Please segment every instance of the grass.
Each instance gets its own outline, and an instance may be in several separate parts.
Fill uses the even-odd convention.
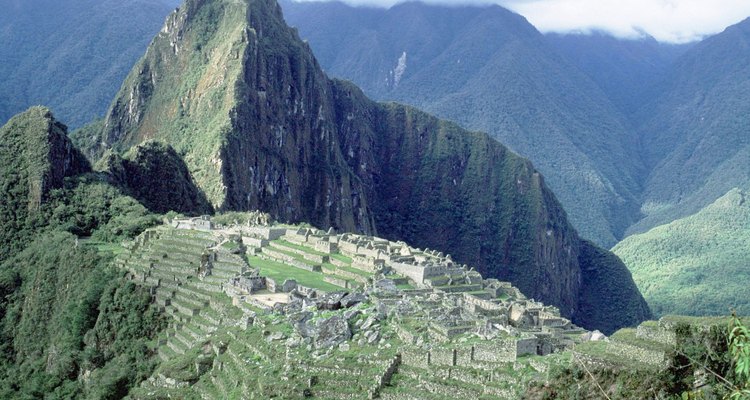
[[[323,279],[325,275],[321,273],[317,273],[305,270],[278,262],[264,259],[256,256],[248,256],[248,262],[250,267],[259,268],[261,276],[266,276],[274,280],[278,283],[282,283],[286,279],[292,279],[296,280],[298,284],[320,290],[327,291],[335,291],[342,290],[342,287],[325,282]]]
[[[120,245],[121,244],[103,242],[94,240],[88,240],[86,241],[80,241],[83,246],[95,248],[99,253],[111,254],[115,256],[126,253],[129,251]]]
[[[279,243],[287,247],[303,251],[307,253],[321,256],[325,256],[329,254],[327,254],[322,252],[320,252],[309,247],[300,245],[281,239],[276,239],[278,240],[273,241]]]
[[[231,241],[230,241],[222,244],[222,247],[227,249],[230,250],[235,250],[239,248],[239,244],[235,242]]]
[[[330,257],[338,260],[345,263],[351,264],[353,260],[349,257],[346,256],[342,254],[337,253],[335,254],[330,254]]]

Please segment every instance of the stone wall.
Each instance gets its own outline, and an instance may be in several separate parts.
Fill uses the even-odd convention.
[[[262,248],[262,253],[276,260],[280,260],[289,265],[312,272],[322,272],[320,265],[313,265],[307,264],[291,256],[271,249],[267,247]]]
[[[267,277],[266,278],[266,286],[267,290],[273,293],[277,293],[277,284],[275,280],[271,278]],[[280,290],[280,285],[279,288]]]
[[[250,227],[244,227],[243,231],[250,235],[267,240],[275,240],[286,234],[287,228],[280,228],[262,227],[252,226]]]
[[[311,262],[322,263],[328,262],[330,256],[324,255],[314,254],[303,250],[290,247],[274,242],[270,242],[270,246],[276,249],[285,251],[300,255],[305,259],[311,261]]]
[[[532,338],[524,338],[516,340],[516,356],[528,355],[529,354],[533,355],[537,354],[537,350],[539,341],[536,337]]]
[[[268,240],[254,237],[250,237],[244,236],[242,238],[242,242],[245,246],[254,247],[261,248],[259,247],[264,247],[268,245]]]
[[[674,331],[665,328],[661,326],[646,326],[642,324],[636,328],[636,336],[639,338],[645,339],[672,346],[676,345],[676,336]]]
[[[330,258],[329,261],[332,264],[338,267],[343,267],[350,266],[350,264],[343,261],[339,260],[335,258]]]
[[[664,352],[639,347],[613,340],[609,344],[609,348],[613,350],[617,354],[621,355],[630,359],[636,360],[648,364],[658,366],[664,366],[666,363],[666,358]]]
[[[405,365],[424,369],[429,367],[429,352],[416,348],[410,348],[402,350],[402,363]]]
[[[338,250],[338,245],[329,241],[323,240],[319,240],[314,243],[314,249],[317,251],[328,254],[336,253]]]
[[[337,276],[328,275],[326,274],[323,278],[324,281],[341,287],[344,288],[350,288],[349,282],[344,279],[336,277]]]
[[[352,262],[351,266],[365,272],[372,273],[376,271],[378,267],[384,265],[384,261],[368,257],[358,256],[359,255],[352,257]]]
[[[395,374],[402,361],[402,355],[397,353],[389,362],[385,369],[380,375],[376,377],[376,381],[374,387],[369,390],[368,394],[368,398],[373,399],[377,398],[381,389],[385,386],[389,384],[392,378],[393,374]]]
[[[392,262],[388,264],[393,270],[400,274],[408,277],[414,281],[421,284],[424,280],[425,272],[425,267],[417,265],[401,263],[397,262]]]
[[[505,362],[512,362],[516,360],[517,352],[516,339],[512,338],[507,339],[495,339],[492,341],[488,341],[474,344],[474,360],[482,362],[496,363]]]
[[[485,311],[492,312],[496,314],[506,314],[508,311],[508,307],[500,303],[493,302],[488,300],[482,299],[468,293],[464,293],[464,300],[465,302],[474,306],[480,308]]]

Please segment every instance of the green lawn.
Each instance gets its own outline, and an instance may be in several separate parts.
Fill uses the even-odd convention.
[[[342,287],[325,282],[323,279],[325,275],[321,273],[312,272],[274,261],[266,260],[256,256],[248,256],[248,261],[251,267],[259,268],[261,276],[266,276],[272,278],[278,283],[283,283],[284,279],[295,279],[301,285],[325,291],[335,291],[342,290]]]
[[[81,240],[80,243],[84,246],[91,247],[95,248],[98,252],[103,253],[107,253],[112,254],[116,256],[127,252],[127,250],[119,244],[115,243],[110,243],[91,240]]]
[[[275,242],[279,243],[287,247],[303,251],[307,253],[322,256],[328,255],[328,254],[315,250],[312,248],[305,246],[299,245],[282,239],[278,239],[273,242]]]
[[[351,264],[353,260],[349,257],[346,256],[342,254],[337,253],[335,254],[331,254],[330,257],[338,260],[345,263]]]

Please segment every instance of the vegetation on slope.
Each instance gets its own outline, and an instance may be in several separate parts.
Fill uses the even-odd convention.
[[[666,355],[666,368],[655,370],[634,369],[618,367],[604,363],[594,364],[583,362],[579,355],[574,355],[570,365],[553,366],[548,382],[530,387],[523,398],[530,399],[600,399],[606,397],[615,399],[672,398],[678,396],[691,399],[712,398],[726,398],[738,392],[736,399],[746,399],[747,393],[743,394],[740,390],[747,387],[748,376],[736,368],[739,360],[741,366],[750,361],[747,353],[733,358],[736,346],[730,351],[730,331],[737,327],[744,327],[743,322],[733,318],[730,324],[723,318],[703,319],[679,317],[665,317],[660,322],[650,321],[643,324],[653,326],[665,323],[674,334],[675,344]],[[614,337],[625,332],[618,332]]]
[[[163,327],[162,319],[151,305],[151,298],[146,290],[126,281],[120,272],[108,266],[108,260],[93,249],[76,243],[76,238],[68,233],[54,231],[40,236],[23,250],[1,265],[3,298],[0,304],[0,347],[0,398],[88,398],[107,399],[120,398],[126,394],[129,388],[149,375],[154,365],[146,341]]]
[[[0,18],[0,74],[0,126],[11,117],[32,105],[45,104],[51,107],[57,115],[74,127],[79,127],[104,113],[109,102],[129,70],[142,54],[153,35],[157,32],[169,11],[179,4],[178,0],[36,0],[5,2]]]
[[[571,33],[564,34],[552,33],[545,35],[545,39],[563,56],[578,67],[598,85],[612,102],[627,116],[631,116],[642,104],[643,99],[649,96],[655,84],[666,77],[676,59],[694,44],[674,44],[657,42],[653,37],[647,37],[629,40],[620,39],[603,32]]]
[[[652,170],[645,185],[643,204],[644,219],[629,229],[629,233],[641,233],[653,227],[696,213],[735,187],[746,188],[750,186],[750,140],[748,120],[750,105],[746,100],[750,84],[750,66],[746,61],[750,55],[750,18],[694,46],[677,61],[669,77],[657,87],[655,96],[647,99],[636,118],[642,122],[639,127],[648,166]]]
[[[717,315],[726,314],[731,306],[742,315],[750,315],[750,272],[747,267],[750,256],[750,233],[747,228],[750,224],[750,205],[747,200],[747,194],[744,190],[733,189],[697,214],[654,228],[646,233],[629,236],[612,250],[622,259],[631,271],[636,283],[656,315],[673,314],[696,315]]]
[[[642,315],[650,313],[649,305],[635,286],[630,284],[634,278],[620,259],[615,255],[598,247],[592,243],[586,241],[581,248],[580,258],[583,280],[580,312],[581,316],[577,319],[582,326],[592,325],[595,320],[601,331],[609,334],[623,326],[634,326],[642,319]],[[616,319],[608,316],[617,315]],[[627,322],[623,324],[618,321]]]
[[[147,291],[128,282],[121,273],[110,266],[111,254],[99,252],[77,236],[89,236],[100,241],[111,242],[134,236],[160,220],[139,203],[108,183],[108,177],[87,172],[89,165],[67,139],[65,126],[56,121],[47,109],[36,107],[12,119],[0,132],[0,163],[3,167],[1,179],[0,223],[3,227],[0,260],[0,398],[122,398],[130,387],[150,374],[153,365],[147,341],[164,326],[162,320],[156,313]]]
[[[85,141],[94,146],[84,150],[91,159],[98,159],[110,145],[119,154],[147,139],[160,139],[172,146],[183,159],[197,184],[203,191],[213,207],[221,208],[225,194],[225,187],[222,181],[221,149],[226,142],[226,133],[230,128],[230,112],[235,103],[235,86],[240,73],[249,32],[245,31],[246,7],[243,2],[187,0],[180,9],[169,16],[162,31],[154,38],[146,55],[133,67],[107,112],[98,140]]]
[[[62,186],[64,178],[88,170],[89,164],[67,138],[67,127],[56,121],[48,109],[41,107],[34,107],[12,119],[0,129],[0,195],[0,220],[2,224],[0,231],[0,262],[13,251],[19,250],[37,226],[43,225],[44,221],[40,217],[41,206],[48,198],[51,190]]]
[[[155,141],[147,141],[129,150],[123,158],[113,153],[108,154],[101,162],[109,174],[113,175],[115,179],[121,186],[125,187],[128,193],[153,212],[164,213],[170,211],[207,214],[212,212],[212,208],[202,191],[195,184],[184,161],[171,146]]]

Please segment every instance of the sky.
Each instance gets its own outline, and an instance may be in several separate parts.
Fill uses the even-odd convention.
[[[603,31],[622,38],[636,38],[650,35],[662,42],[683,43],[699,40],[703,37],[723,31],[726,27],[739,22],[750,16],[750,0],[423,0],[428,3],[445,4],[481,4],[495,3],[510,9],[524,16],[541,32],[576,33],[586,33],[592,31]],[[388,7],[403,0],[342,0],[351,5],[372,5]]]

